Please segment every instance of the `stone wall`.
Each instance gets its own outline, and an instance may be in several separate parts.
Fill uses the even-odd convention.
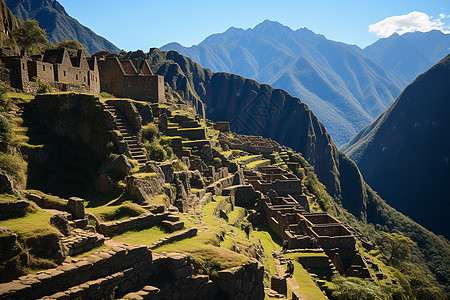
[[[242,266],[224,270],[218,272],[218,278],[214,281],[217,283],[219,291],[227,295],[229,299],[234,299],[245,300],[264,299],[264,289],[263,282],[264,268],[262,264],[255,260],[252,261]]]
[[[325,255],[321,256],[308,256],[300,257],[298,258],[298,262],[305,268],[330,268],[330,259]]]
[[[97,232],[107,236],[112,236],[120,234],[129,231],[135,230],[137,231],[152,227],[160,223],[168,218],[169,214],[167,211],[166,213],[154,214],[149,212],[139,216],[135,217],[127,218],[129,219],[114,222],[104,223],[99,223],[97,226]]]
[[[30,78],[36,77],[38,79],[50,84],[53,84],[55,80],[54,75],[53,64],[40,61],[28,61],[28,73]]]
[[[159,75],[145,74],[136,74],[135,70],[128,74],[123,65],[128,65],[132,68],[130,60],[121,61],[116,57],[111,57],[99,62],[99,71],[101,90],[122,98],[132,98],[138,100],[144,100],[159,103],[165,103],[165,98],[164,77]]]
[[[64,137],[74,143],[81,143],[91,149],[93,153],[103,158],[108,154],[108,142],[112,141],[111,127],[106,121],[106,114],[102,106],[98,97],[88,94],[65,93],[67,94],[39,94],[30,102],[29,107],[30,111],[33,115],[49,132],[58,136]]]
[[[40,207],[44,209],[54,209],[62,211],[66,211],[69,212],[69,209],[67,203],[69,202],[66,200],[61,198],[57,201],[51,201],[44,196],[44,197],[39,196],[39,195],[32,194],[28,194],[27,193],[26,198],[34,202]]]
[[[115,290],[122,291],[136,284],[139,279],[143,280],[151,276],[152,252],[145,246],[137,246],[122,245],[114,247],[110,250],[98,253],[73,263],[64,263],[56,268],[47,270],[21,277],[11,282],[0,284],[0,299],[13,299],[17,300],[34,299],[50,296],[50,299],[56,299],[79,298],[84,299],[93,298],[97,299],[99,295],[107,299],[109,295],[114,295]]]
[[[47,270],[21,277],[16,280],[0,285],[0,298],[20,300],[41,298],[46,299],[111,299],[115,298],[134,299],[218,299],[221,295],[230,299],[264,299],[263,275],[265,270],[261,264],[254,260],[242,266],[220,271],[217,276],[212,279],[207,275],[196,275],[192,257],[178,253],[170,253],[152,254],[150,249],[146,246],[133,246],[125,244],[116,244],[111,249],[101,252],[96,252],[89,256],[78,260],[74,258],[71,263],[64,263],[56,268]]]
[[[219,131],[222,132],[227,133],[225,132],[230,132],[230,126],[229,122],[221,121],[214,123],[214,129]]]
[[[233,185],[234,177],[234,175],[231,175],[229,176],[211,184],[206,188],[206,192],[209,192],[213,194],[214,195],[221,195],[224,188],[227,188]]]
[[[24,200],[17,200],[19,201],[9,202],[0,202],[0,220],[8,220],[6,219],[21,217],[25,215],[28,209],[30,209],[30,203]]]

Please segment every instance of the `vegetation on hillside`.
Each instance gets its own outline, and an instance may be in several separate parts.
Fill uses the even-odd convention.
[[[31,54],[36,54],[40,53],[43,49],[45,47],[49,45],[48,39],[44,30],[39,27],[38,21],[32,19],[28,19],[23,21],[20,27],[16,29],[11,32],[11,37],[20,48],[27,51]]]

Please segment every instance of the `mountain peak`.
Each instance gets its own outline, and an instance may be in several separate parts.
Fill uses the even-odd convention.
[[[262,31],[264,32],[268,30],[285,30],[287,29],[291,31],[293,30],[289,27],[282,24],[277,21],[274,21],[266,19],[267,20],[265,20],[259,24],[258,24],[252,29],[255,31]]]

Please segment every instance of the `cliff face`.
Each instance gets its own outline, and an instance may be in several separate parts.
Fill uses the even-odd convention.
[[[432,209],[448,207],[448,201],[450,197],[450,166],[449,162],[450,154],[450,141],[448,137],[450,129],[450,120],[448,116],[450,109],[449,95],[450,91],[450,54],[436,65],[411,83],[379,119],[359,133],[346,147],[346,152],[358,165],[367,181],[390,205],[403,212],[433,231],[450,237],[450,230],[446,223],[446,209]],[[434,211],[432,213],[427,209],[417,209],[425,206]]]
[[[7,6],[3,0],[0,0],[0,33],[4,36],[9,35],[10,32],[15,29],[19,27],[18,22],[16,18]]]
[[[201,68],[198,64],[174,51],[164,52],[153,48],[148,58],[154,72],[165,77],[165,81],[174,89],[183,91],[188,99],[195,101],[202,100],[207,117],[214,121],[229,121],[233,131],[244,134],[259,135],[273,139],[302,153],[309,163],[314,166],[319,179],[327,188],[328,192],[336,198],[341,198],[343,206],[357,216],[366,220],[366,206],[364,182],[355,164],[350,161],[340,153],[324,126],[301,100],[292,96],[283,90],[274,88],[240,76],[226,73],[214,73],[207,69]],[[347,176],[358,180],[347,180],[341,176],[343,171]]]

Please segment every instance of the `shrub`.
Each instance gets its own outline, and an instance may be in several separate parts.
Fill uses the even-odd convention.
[[[47,83],[45,83],[43,82],[39,80],[37,81],[38,85],[37,93],[48,93],[52,92],[52,90],[51,86]]]
[[[26,181],[26,177],[27,163],[20,156],[16,156],[9,154],[0,153],[0,169],[3,170],[16,181],[19,183],[24,184]]]
[[[351,277],[347,278],[335,275],[332,280],[336,288],[332,295],[333,299],[342,299],[349,300],[353,299],[357,300],[362,299],[371,299],[375,300],[382,299],[391,299],[388,289],[380,287],[380,286],[373,282],[363,280],[359,278]]]
[[[163,161],[166,159],[167,155],[166,151],[164,149],[160,144],[156,142],[151,142],[153,143],[146,142],[145,145],[151,159],[157,161]]]
[[[176,160],[173,164],[174,171],[183,171],[187,169],[185,165],[182,161],[178,160]]]
[[[327,202],[323,199],[319,199],[318,202],[319,206],[322,210],[323,211],[325,212],[328,211],[329,206]]]
[[[221,159],[216,157],[215,159],[214,157],[214,165],[217,169],[218,168],[222,166],[222,161]]]
[[[12,128],[11,123],[4,115],[0,114],[0,151],[5,152],[7,151],[8,146],[11,142],[12,138]]]
[[[232,158],[236,158],[240,156],[240,151],[238,150],[232,150],[232,156],[231,154]]]
[[[157,136],[159,132],[158,129],[154,124],[151,123],[144,126],[143,125],[142,131],[142,135],[143,139],[149,141],[149,142],[153,142]]]
[[[8,110],[9,103],[9,99],[6,95],[5,93],[5,89],[4,87],[0,85],[0,112],[3,112]]]

